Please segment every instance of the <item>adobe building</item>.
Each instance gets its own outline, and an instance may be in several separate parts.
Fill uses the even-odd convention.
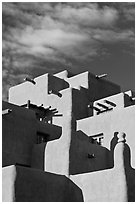
[[[18,85],[10,88],[9,93],[9,102],[3,102],[3,141],[3,157],[2,161],[3,167],[3,179],[2,183],[3,193],[3,201],[38,202],[59,202],[71,201],[76,202],[113,202],[134,201],[135,199],[135,112],[135,99],[132,91],[122,92],[119,86],[107,80],[105,74],[96,76],[87,72],[70,77],[66,70],[55,75],[45,74],[34,79],[26,78],[24,83]]]

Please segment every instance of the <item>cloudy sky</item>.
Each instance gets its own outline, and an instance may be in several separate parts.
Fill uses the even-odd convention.
[[[135,40],[134,3],[111,3],[80,3],[76,2],[68,3],[57,3],[33,2],[29,3],[17,2],[16,3],[4,2],[2,6],[3,13],[2,22],[3,41],[2,45],[3,49],[3,99],[7,101],[7,92],[8,88],[16,84],[21,83],[26,76],[35,77],[48,72],[51,73],[56,73],[65,69],[66,69],[75,74],[88,70],[94,74],[108,73],[108,79],[120,85],[123,92],[130,89],[134,90],[135,65],[134,46]]]

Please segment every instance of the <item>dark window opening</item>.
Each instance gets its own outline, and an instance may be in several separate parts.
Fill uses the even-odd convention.
[[[89,137],[89,142],[93,144],[95,144],[102,145],[103,143],[103,138],[104,140],[103,133],[98,133],[100,134],[94,135]]]
[[[48,141],[49,141],[50,134],[49,136],[49,134],[45,134],[38,132],[37,135],[37,144],[46,143]]]

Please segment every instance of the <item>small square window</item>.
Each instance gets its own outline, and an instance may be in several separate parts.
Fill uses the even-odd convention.
[[[37,144],[46,143],[48,140],[50,135],[49,134],[45,134],[38,132],[37,135]]]

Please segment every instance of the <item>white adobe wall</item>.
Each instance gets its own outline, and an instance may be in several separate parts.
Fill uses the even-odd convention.
[[[53,75],[55,76],[62,79],[66,79],[68,76],[68,71],[66,70],[63,71]]]
[[[135,119],[135,108],[134,106],[130,106],[128,107],[115,110],[117,111],[113,111],[106,113],[102,114],[80,120],[77,121],[77,130],[79,130],[83,131],[86,135],[91,136],[96,135],[100,133],[103,133],[104,138],[103,142],[103,146],[109,149],[110,149],[111,145],[111,141],[114,136],[114,133],[117,132],[124,132],[126,133],[126,137],[127,143],[130,147],[131,151],[131,164],[133,168],[135,165]]]
[[[14,202],[15,200],[15,188],[14,188],[16,177],[16,167],[14,165],[10,165],[12,166],[9,166],[2,168],[2,178],[3,176],[2,181],[2,202]]]
[[[62,95],[62,97],[60,98],[56,96],[51,94],[51,96],[49,102],[51,106],[57,108],[57,110],[60,112],[56,115],[60,114],[63,116],[53,117],[53,124],[56,125],[61,126],[62,128],[62,133],[61,137],[57,140],[51,141],[47,144],[45,151],[45,171],[51,172],[53,173],[65,175],[69,175],[69,152],[71,140],[72,130],[72,88],[68,88],[68,89],[63,90],[60,92]]]
[[[112,108],[113,111],[129,106],[134,105],[134,100],[132,100],[132,96],[133,96],[131,91],[126,91],[128,92],[124,92],[114,95],[104,98],[100,99],[101,100],[96,100],[93,104],[93,106],[98,108],[103,111],[104,109],[105,111],[105,108],[100,106],[100,105],[97,104],[99,103],[106,106],[107,109],[107,106],[110,110]],[[93,110],[93,115],[97,115],[97,112],[99,111]],[[110,104],[108,103],[109,101],[110,103]],[[109,113],[109,110],[108,111]]]
[[[109,108],[113,108],[113,111],[115,111],[115,110],[120,108],[124,108],[124,93],[119,93],[121,94],[118,94],[108,97],[98,100],[93,103],[93,107],[94,106],[100,109],[100,110],[104,110],[106,109],[101,107],[97,104],[100,103],[104,105]],[[115,104],[117,106],[115,107],[111,105],[106,103],[105,100],[109,101]],[[93,110],[93,115],[97,115],[97,111],[95,110]]]
[[[44,74],[46,75],[43,75],[34,79],[36,83],[35,85],[29,82],[25,82],[18,85],[10,88],[9,91],[9,102],[17,105],[21,105],[26,104],[28,100],[30,100],[32,104],[33,103],[37,105],[44,103],[44,105],[46,105],[48,89],[48,74]]]
[[[33,83],[27,82],[22,83],[9,89],[9,102],[17,105],[21,105],[26,104],[29,99],[33,104],[39,105],[43,104],[46,107],[48,104],[48,99],[50,96],[48,92],[52,90],[54,90],[58,92],[69,87],[69,84],[65,81],[64,80],[52,75],[48,74],[44,74],[44,75],[38,77],[33,80],[36,82],[35,86]]]
[[[44,107],[50,106],[53,108],[57,108],[59,114],[63,116],[53,117],[53,124],[58,125],[62,127],[62,135],[58,141],[53,141],[48,144],[46,151],[45,169],[55,173],[68,174],[69,162],[69,148],[70,142],[72,135],[72,115],[77,116],[77,118],[81,118],[87,116],[86,108],[82,109],[82,113],[79,114],[80,108],[78,110],[74,99],[78,98],[83,101],[82,103],[84,107],[88,102],[89,98],[93,98],[104,96],[111,95],[119,92],[119,86],[102,79],[97,80],[94,75],[91,74],[89,78],[89,72],[85,72],[81,74],[77,75],[73,77],[67,78],[67,73],[68,72],[64,71],[53,76],[48,74],[43,75],[34,79],[36,81],[36,85],[31,84],[30,82],[25,82],[17,86],[11,88],[9,92],[9,98],[10,102],[19,105],[26,104],[28,99],[33,103],[37,105],[42,105],[43,103]],[[117,119],[117,115],[113,117],[103,114],[103,118],[99,115],[95,118],[89,118],[78,121],[78,129],[85,131],[86,135],[89,129],[88,135],[97,134],[103,131],[105,132],[105,136],[109,141],[104,140],[105,144],[104,145],[109,148],[110,143],[110,136],[112,139],[114,132],[112,131],[118,131],[122,129],[123,122],[121,128],[115,127],[112,128],[109,122],[112,121],[113,125]],[[69,86],[71,86],[79,89],[81,85],[86,89],[91,89],[86,94],[86,91],[84,95],[84,90],[76,90],[80,92],[80,94],[78,94],[70,88]],[[63,95],[60,97],[54,94],[48,94],[48,90],[49,91],[53,89],[58,91]],[[125,117],[125,113],[121,117]],[[91,127],[91,120],[93,124]],[[103,91],[101,91],[103,86]],[[122,118],[119,120],[122,121]],[[64,149],[67,148],[67,151]],[[97,94],[101,94],[100,96]]]
[[[130,166],[130,150],[126,143],[126,141],[123,133],[119,133],[121,134],[118,134],[118,142],[115,147],[114,152],[114,167],[111,169],[100,171],[89,173],[79,174],[75,175],[71,175],[70,177],[74,183],[76,183],[82,190],[85,203],[86,202],[133,202],[135,199],[135,173],[134,169]]]
[[[80,89],[80,85],[81,86],[87,89],[89,88],[89,82],[88,75],[89,77],[89,72],[86,72],[79,74],[69,78],[64,79],[70,84],[70,87],[72,87],[76,89]]]
[[[127,201],[126,196],[123,197],[123,193],[125,195],[127,189],[126,190],[125,180],[121,179],[124,175],[123,173],[123,176],[121,171],[120,175],[119,175],[117,170],[111,169],[107,169],[109,170],[105,170],[89,173],[75,175],[71,175],[70,177],[75,184],[82,189],[84,200],[84,202],[125,202]]]

